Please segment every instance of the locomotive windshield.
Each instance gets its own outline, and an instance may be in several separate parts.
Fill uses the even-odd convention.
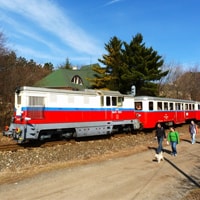
[[[101,96],[101,106],[122,106],[123,102],[123,97],[119,97],[109,96],[105,96],[105,102],[104,100],[104,96]]]

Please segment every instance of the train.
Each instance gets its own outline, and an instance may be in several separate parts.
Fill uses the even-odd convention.
[[[3,135],[11,137],[19,143],[23,143],[29,141],[63,138],[78,138],[90,136],[109,135],[118,132],[135,132],[147,129],[155,129],[158,123],[160,123],[166,126],[173,126],[177,124],[181,124],[186,123],[192,120],[196,121],[200,121],[200,102],[196,101],[169,98],[146,96],[142,96],[124,95],[117,91],[86,89],[82,91],[76,91],[70,90],[23,86],[15,90],[15,98],[14,113],[10,125],[3,131]]]
[[[114,132],[119,131],[117,132],[129,131],[133,132],[140,129],[141,125],[135,114],[135,111],[133,97],[129,95],[124,95],[117,91],[99,90],[86,89],[83,91],[76,91],[70,90],[24,86],[16,89],[15,94],[14,113],[12,117],[10,125],[3,131],[3,135],[11,137],[19,143],[24,143],[30,141],[43,140],[55,138],[76,138],[100,135],[110,135]]]
[[[191,100],[186,100],[170,98],[157,97],[145,96],[135,96],[134,99],[135,107],[135,111],[137,119],[141,122],[143,129],[151,129],[156,127],[158,123],[160,123],[166,126],[172,126],[187,123],[191,121],[191,120],[198,121],[200,120],[200,102]]]

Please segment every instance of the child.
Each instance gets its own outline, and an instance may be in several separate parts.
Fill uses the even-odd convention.
[[[170,129],[170,131],[167,137],[168,142],[170,142],[172,151],[171,155],[177,156],[177,152],[176,145],[179,144],[180,140],[179,135],[180,134],[176,131],[175,130],[172,126]]]

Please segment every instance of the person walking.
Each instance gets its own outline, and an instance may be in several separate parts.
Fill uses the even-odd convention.
[[[175,130],[173,127],[171,127],[167,137],[167,141],[170,142],[171,147],[172,151],[171,155],[176,156],[177,156],[177,149],[176,147],[178,143],[179,145],[180,141],[179,133],[176,131]]]
[[[163,148],[162,144],[164,139],[166,139],[166,135],[165,130],[161,125],[159,122],[157,125],[155,136],[158,142],[158,146],[156,152],[158,154],[162,152],[160,151],[164,151]]]
[[[191,142],[193,145],[196,141],[196,135],[198,131],[197,125],[196,125],[194,121],[191,121],[190,125],[189,126],[189,132],[191,136]]]

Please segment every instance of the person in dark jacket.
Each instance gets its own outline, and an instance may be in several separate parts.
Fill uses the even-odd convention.
[[[163,148],[162,144],[164,139],[166,139],[166,135],[165,130],[161,125],[159,122],[157,125],[156,132],[155,136],[158,142],[158,146],[156,152],[158,154],[162,152],[160,151],[164,151]]]

